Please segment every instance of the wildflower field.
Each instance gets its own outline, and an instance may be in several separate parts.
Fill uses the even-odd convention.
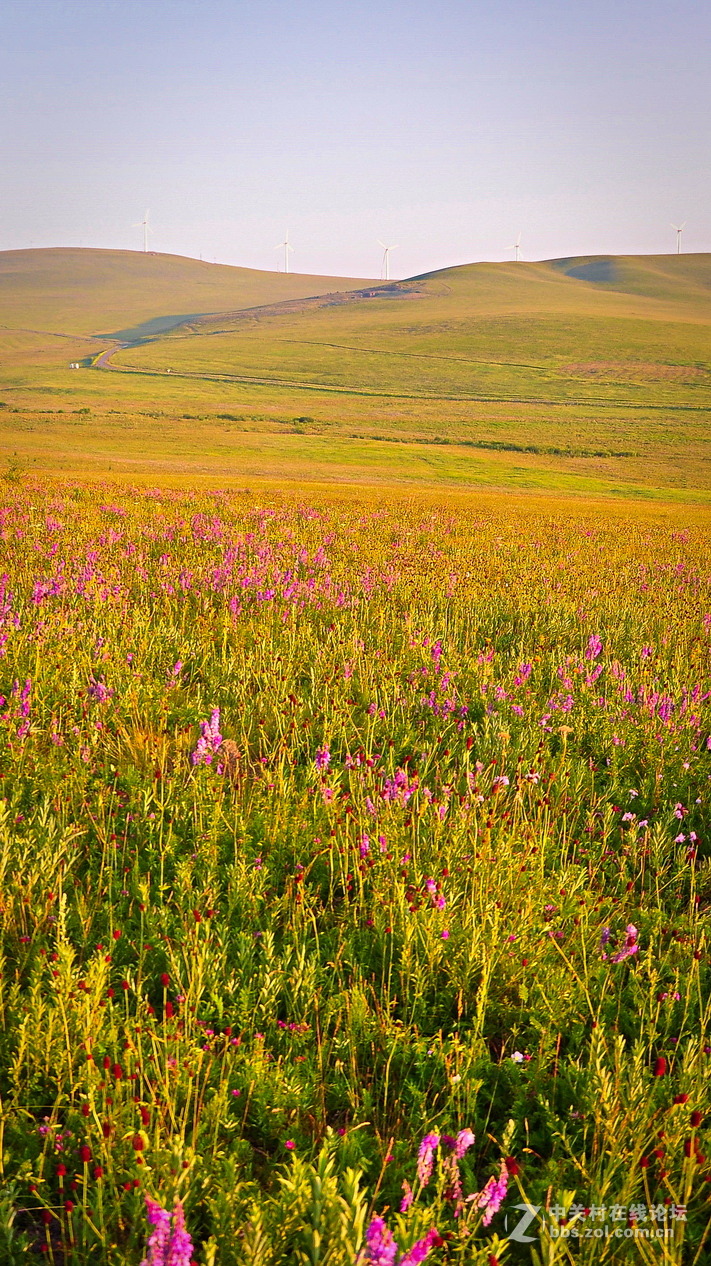
[[[711,791],[711,579],[708,521],[703,510],[442,493],[192,491],[6,480],[0,492],[1,951],[0,1014],[0,1261],[217,1266],[412,1266],[416,1263],[698,1263],[711,1251],[711,1205],[708,802]]]

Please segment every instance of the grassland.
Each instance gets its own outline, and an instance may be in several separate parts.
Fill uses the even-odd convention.
[[[194,1259],[201,1266],[413,1266],[427,1257],[432,1265],[701,1266],[711,1227],[709,929],[711,882],[708,839],[711,603],[708,516],[705,508],[431,491],[390,492],[386,508],[377,488],[181,490],[58,479],[2,485],[0,567],[0,881],[0,1261],[15,1266],[42,1255],[56,1266],[137,1266],[144,1256],[146,1197],[185,1216]],[[521,1200],[537,1208],[525,1243],[511,1238]]]
[[[709,257],[563,260],[533,265],[475,265],[387,286],[261,274],[117,252],[35,252],[2,260],[0,380],[0,800],[0,1263],[114,1266],[482,1266],[702,1266],[711,1241],[709,928],[711,877],[707,803],[711,781],[711,592],[709,558]],[[535,1210],[522,1240],[514,1230],[524,1202]]]
[[[6,458],[39,470],[224,478],[404,482],[708,501],[711,490],[709,455],[711,267],[709,256],[566,260],[537,264],[467,266],[384,287],[348,281],[252,273],[189,261],[116,252],[26,252],[6,266],[0,311],[2,325],[0,440]],[[89,368],[99,349],[116,349],[104,371]],[[71,358],[83,362],[80,372],[67,369]],[[70,297],[68,279],[76,269],[78,280]]]

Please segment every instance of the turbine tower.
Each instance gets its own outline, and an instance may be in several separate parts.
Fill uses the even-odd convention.
[[[148,235],[152,230],[149,223],[149,209],[146,209],[144,220],[131,226],[133,227],[143,227],[143,243],[144,241],[143,250],[146,254],[148,250]]]
[[[515,251],[514,258],[515,262],[519,262],[520,258],[521,232],[519,232],[518,236],[515,243],[509,248]]]
[[[284,250],[284,272],[289,273],[289,252],[293,252],[293,248],[289,242],[289,233],[287,228],[287,230],[284,241],[275,247],[276,250]]]
[[[390,279],[389,272],[389,253],[390,251],[398,248],[398,244],[388,246],[379,239],[377,239],[378,243],[383,249],[384,253],[381,268],[381,279],[387,281]]]
[[[685,221],[680,225],[671,224],[671,227],[675,229],[677,236],[677,254],[680,254],[681,240],[681,235],[686,223]]]

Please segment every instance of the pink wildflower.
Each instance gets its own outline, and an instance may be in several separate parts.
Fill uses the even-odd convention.
[[[461,1159],[475,1142],[475,1137],[473,1133],[470,1129],[466,1128],[459,1132],[456,1138],[454,1150],[454,1155],[457,1160]]]
[[[156,1202],[146,1196],[147,1217],[149,1224],[155,1228],[148,1239],[148,1254],[140,1266],[190,1266],[193,1250],[192,1239],[185,1227],[185,1223],[182,1202],[176,1201],[172,1216]]]
[[[423,1138],[418,1151],[417,1177],[423,1189],[428,1183],[432,1174],[434,1153],[440,1141],[438,1134],[430,1133]]]
[[[410,1207],[414,1198],[414,1194],[410,1185],[406,1180],[404,1180],[402,1186],[404,1194],[400,1206],[400,1213],[405,1213]]]
[[[494,1216],[499,1210],[507,1193],[508,1183],[508,1172],[506,1164],[502,1160],[499,1178],[491,1177],[480,1194],[469,1198],[476,1200],[478,1207],[484,1210],[482,1222],[485,1227],[489,1226]]]
[[[618,963],[637,953],[639,949],[637,942],[638,931],[636,927],[630,924],[626,929],[626,938],[624,946],[618,951],[612,955],[610,961],[613,963]]]
[[[368,1266],[395,1266],[398,1249],[397,1244],[382,1218],[374,1217],[371,1221],[366,1232],[366,1255],[365,1260]]]
[[[197,742],[196,749],[191,755],[191,762],[193,766],[212,763],[214,753],[218,750],[222,743],[223,737],[219,730],[220,724],[220,708],[214,708],[211,714],[210,720],[201,722],[201,735]]]
[[[328,747],[325,743],[324,746],[316,750],[315,761],[317,770],[324,771],[329,767],[331,759],[331,755]]]
[[[427,1258],[432,1248],[437,1244],[443,1243],[436,1228],[432,1227],[425,1236],[416,1242],[409,1251],[404,1254],[400,1260],[399,1266],[417,1266]]]

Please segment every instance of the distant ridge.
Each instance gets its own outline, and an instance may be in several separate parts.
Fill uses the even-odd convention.
[[[42,248],[0,252],[0,325],[66,333],[125,335],[145,322],[154,322],[153,333],[193,316],[347,290],[366,284],[368,279],[277,273],[204,262],[181,256],[130,251],[77,248]]]
[[[460,286],[477,278],[489,291],[496,278],[502,295],[513,287],[523,294],[528,286],[563,281],[582,282],[597,290],[601,289],[663,301],[708,304],[711,290],[711,253],[625,256],[599,255],[568,257],[531,262],[486,262],[456,266],[421,274],[410,280],[452,282]]]

